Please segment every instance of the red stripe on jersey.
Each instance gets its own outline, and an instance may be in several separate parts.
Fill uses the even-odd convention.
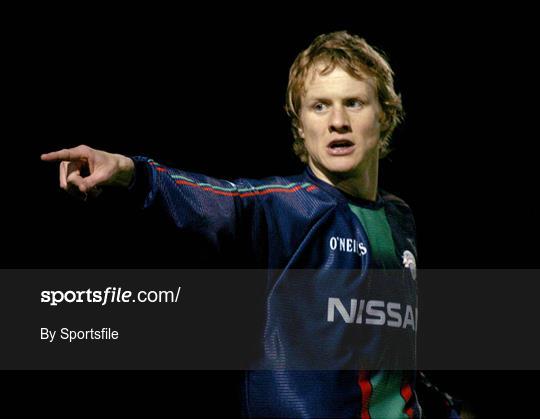
[[[412,395],[412,389],[409,383],[404,383],[402,387],[401,388],[401,395],[405,402],[405,406],[406,406],[410,403]],[[409,418],[413,418],[413,409],[410,405],[409,407],[405,409],[405,412]]]
[[[264,195],[272,193],[290,193],[295,192],[301,189],[301,185],[298,185],[290,189],[273,188],[262,191],[258,191],[239,194],[240,197],[247,197],[257,195]]]
[[[217,190],[210,187],[203,187],[197,184],[188,181],[182,180],[176,180],[176,184],[185,185],[199,188],[206,191],[219,195],[228,196],[237,196],[241,198],[254,196],[257,195],[264,195],[272,193],[292,193],[297,191],[302,188],[301,184],[289,189],[273,188],[262,191],[256,191],[243,193],[235,192],[230,192]]]
[[[310,186],[305,190],[308,192],[310,192],[318,188],[316,187],[318,186],[312,185]]]
[[[414,408],[410,407],[405,410],[405,414],[407,414],[409,418],[413,419],[413,409]]]
[[[358,385],[359,385],[361,393],[361,419],[370,419],[371,417],[369,413],[369,403],[372,391],[372,386],[370,381],[369,372],[367,371],[359,371]]]
[[[209,187],[203,187],[197,184],[188,181],[182,180],[176,180],[175,183],[181,185],[185,185],[199,188],[205,191],[208,191],[219,195],[230,196],[235,196],[239,195],[238,192],[233,192],[221,191],[213,189]]]

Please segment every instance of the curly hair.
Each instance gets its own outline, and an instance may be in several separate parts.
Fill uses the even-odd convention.
[[[368,77],[374,80],[378,98],[383,114],[380,144],[380,158],[388,155],[391,134],[403,118],[404,114],[400,95],[395,92],[394,87],[393,72],[382,52],[378,52],[363,39],[355,35],[351,35],[345,31],[319,35],[311,45],[297,56],[290,69],[285,109],[291,120],[294,139],[293,148],[296,154],[303,162],[307,162],[308,154],[299,131],[300,125],[300,114],[302,99],[306,93],[305,84],[311,70],[318,64],[326,65],[319,74],[328,74],[337,67],[341,68],[353,77],[362,80]]]

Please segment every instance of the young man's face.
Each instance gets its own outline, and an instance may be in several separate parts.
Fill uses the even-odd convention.
[[[361,176],[364,171],[378,163],[382,111],[372,82],[367,79],[363,81],[350,76],[347,72],[338,67],[326,75],[320,75],[321,66],[314,69],[306,81],[306,93],[303,99],[300,116],[301,129],[299,134],[303,137],[308,154],[308,163],[317,175],[322,174],[326,177],[330,175]]]

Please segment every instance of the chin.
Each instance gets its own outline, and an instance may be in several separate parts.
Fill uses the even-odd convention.
[[[355,160],[343,158],[335,159],[336,161],[329,162],[325,167],[328,172],[333,173],[338,175],[341,174],[346,174],[354,172],[359,166],[359,162]]]

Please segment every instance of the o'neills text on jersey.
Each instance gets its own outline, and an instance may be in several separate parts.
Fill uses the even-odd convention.
[[[340,237],[332,236],[329,241],[329,246],[332,251],[338,251],[352,253],[356,253],[361,256],[363,256],[367,253],[367,249],[366,245],[362,242],[360,242],[353,238],[344,238]]]

